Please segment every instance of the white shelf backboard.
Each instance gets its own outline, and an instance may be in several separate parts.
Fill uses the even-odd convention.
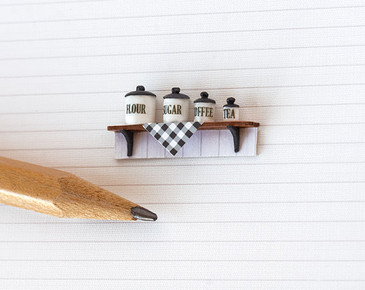
[[[124,136],[120,133],[115,133],[115,158],[118,159],[141,158],[155,158],[204,157],[237,156],[255,156],[256,154],[258,128],[240,128],[240,150],[236,153],[234,152],[233,139],[231,133],[227,130],[203,130],[197,131],[174,157],[155,139],[148,132],[134,132],[134,138],[133,153],[131,157],[127,157],[127,144]]]

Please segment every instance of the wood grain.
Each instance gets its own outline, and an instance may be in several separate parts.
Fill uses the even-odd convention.
[[[248,121],[228,121],[226,122],[208,122],[202,123],[204,124],[197,129],[200,130],[215,130],[226,129],[228,125],[229,126],[232,126],[242,128],[258,127],[259,123]],[[106,128],[110,131],[119,131],[123,129],[125,130],[136,131],[145,131],[145,130],[142,125],[142,124],[138,125],[121,125],[109,126]]]

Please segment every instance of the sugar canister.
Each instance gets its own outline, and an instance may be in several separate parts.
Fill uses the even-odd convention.
[[[146,123],[155,122],[156,100],[156,95],[152,93],[145,90],[144,86],[137,86],[136,91],[129,92],[125,96],[125,120],[126,124],[141,124]]]
[[[227,99],[227,105],[226,103],[223,107],[223,120],[226,121],[238,121],[239,119],[239,105],[235,104],[235,98],[231,97],[230,97],[228,98]]]
[[[202,97],[194,101],[194,121],[201,122],[214,122],[215,108],[215,104],[216,104],[215,100],[208,98],[209,94],[206,92],[201,92],[200,96]]]
[[[189,101],[190,97],[184,94],[180,94],[180,88],[174,87],[172,89],[172,93],[167,95],[162,98],[164,98],[163,107],[163,120],[165,123],[174,122],[181,122],[188,121],[189,117]]]

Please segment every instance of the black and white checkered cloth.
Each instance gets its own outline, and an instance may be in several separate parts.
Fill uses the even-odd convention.
[[[147,123],[143,125],[146,131],[148,132],[160,143],[174,156],[176,155],[178,151],[182,148],[189,139],[197,130],[203,123],[197,122],[180,122],[178,123]]]

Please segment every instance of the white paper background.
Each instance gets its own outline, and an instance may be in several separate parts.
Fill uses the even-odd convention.
[[[159,220],[154,223],[131,223],[75,220],[62,220],[6,206],[0,206],[0,289],[7,289],[198,289],[365,289],[365,264],[365,113],[365,1],[349,1],[250,1],[72,1],[2,0],[0,4],[0,155],[70,171],[159,213]],[[123,123],[123,95],[139,84],[158,94],[158,107],[162,109],[162,96],[168,93],[171,87],[178,86],[194,100],[202,90],[208,91],[220,109],[227,97],[233,96],[241,106],[241,119],[260,122],[258,157],[246,157],[140,160],[114,160],[114,134],[106,131],[106,125]]]

